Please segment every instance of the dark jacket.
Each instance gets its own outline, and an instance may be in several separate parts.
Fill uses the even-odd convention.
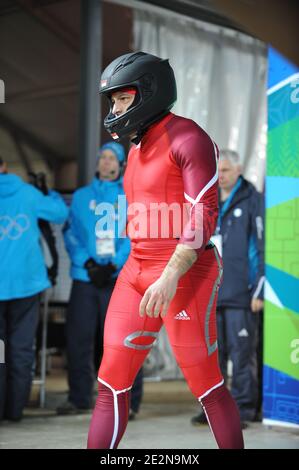
[[[239,177],[239,186],[223,214],[218,220],[222,237],[223,259],[223,280],[219,290],[218,303],[218,307],[249,308],[253,297],[263,299],[264,268],[264,231],[263,227],[264,213],[264,199],[261,193],[256,190],[253,185],[242,177]]]

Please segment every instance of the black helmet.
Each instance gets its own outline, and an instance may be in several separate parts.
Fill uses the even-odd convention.
[[[104,127],[111,135],[116,140],[130,135],[134,133],[138,138],[133,140],[137,144],[146,130],[151,124],[160,119],[168,113],[173,106],[177,98],[176,84],[173,70],[168,61],[147,53],[140,52],[126,54],[119,57],[109,64],[101,75],[100,92],[106,95],[110,102],[110,111],[104,120]],[[125,113],[119,116],[112,115],[111,93],[124,88],[134,88],[137,90],[133,103]]]

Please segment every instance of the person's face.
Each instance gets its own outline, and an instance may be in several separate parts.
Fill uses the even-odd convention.
[[[6,163],[2,163],[4,164],[0,164],[0,174],[6,174],[7,172],[7,168]]]
[[[100,179],[110,180],[114,180],[118,178],[120,170],[119,162],[114,152],[109,149],[105,149],[101,154],[100,158],[99,158],[97,171],[99,172]]]
[[[130,93],[119,91],[112,93],[111,98],[112,103],[113,105],[112,112],[115,116],[119,116],[125,113],[134,101],[135,95],[134,95]]]
[[[228,190],[232,189],[236,183],[241,173],[241,169],[239,165],[233,165],[229,160],[225,159],[219,161],[218,169],[219,175],[219,185],[221,189]]]

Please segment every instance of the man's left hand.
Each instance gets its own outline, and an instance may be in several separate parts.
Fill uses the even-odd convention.
[[[262,310],[264,306],[264,304],[263,300],[257,298],[253,298],[251,302],[251,309],[253,313],[256,313]]]
[[[179,278],[179,275],[174,274],[166,276],[162,275],[159,279],[149,286],[144,295],[141,301],[139,309],[139,313],[142,318],[145,314],[152,318],[156,318],[160,315],[162,318],[166,316],[169,305],[171,301],[175,295]]]

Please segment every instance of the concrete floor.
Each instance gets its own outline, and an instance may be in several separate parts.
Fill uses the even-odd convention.
[[[190,425],[190,418],[194,412],[195,407],[189,404],[167,404],[145,404],[137,419],[129,424],[125,435],[118,449],[216,449],[217,447],[208,426],[202,426],[195,428]],[[55,416],[50,414],[46,416],[27,416],[18,424],[3,422],[0,428],[0,449],[82,449],[86,447],[86,440],[90,418],[90,415],[71,416],[67,417]],[[244,437],[246,448],[251,449],[299,449],[299,433],[281,428],[269,429],[259,423],[252,423],[244,432]]]
[[[184,381],[176,381],[174,382],[146,383],[142,408],[135,421],[129,422],[128,427],[119,449],[217,449],[215,441],[207,425],[193,427],[190,423],[190,419],[198,410],[197,405],[187,388]],[[65,417],[55,415],[55,409],[66,397],[66,383],[65,378],[51,379],[47,383],[47,408],[43,411],[35,406],[26,409],[24,419],[19,423],[14,423],[3,421],[0,425],[0,449],[85,449],[86,441],[91,414]],[[260,423],[251,423],[244,433],[245,446],[249,449],[299,449],[299,432],[284,428],[274,428],[270,429]]]

